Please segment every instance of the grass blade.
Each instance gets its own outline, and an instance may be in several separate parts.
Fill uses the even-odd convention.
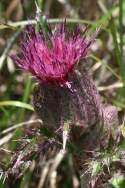
[[[121,55],[123,59],[123,32],[122,34],[123,30],[123,0],[119,0],[119,26],[120,40],[120,45]]]
[[[27,79],[25,88],[23,98],[22,99],[23,103],[27,103],[29,98],[30,93],[32,84],[31,77],[28,75],[27,74],[28,78]],[[19,122],[22,122],[24,120],[25,112],[25,108],[24,108],[20,111]]]
[[[13,106],[26,109],[29,110],[34,111],[33,107],[29,104],[23,102],[11,100],[9,101],[0,101],[0,107],[7,106]]]
[[[110,28],[114,43],[115,51],[117,62],[119,66],[121,76],[122,80],[122,81],[125,87],[125,66],[123,62],[122,56],[119,44],[118,45],[117,35],[117,31],[116,26],[114,22],[113,18],[111,18],[110,23]]]

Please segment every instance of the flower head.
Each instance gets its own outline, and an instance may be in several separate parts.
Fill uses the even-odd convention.
[[[88,38],[86,35],[86,30],[85,28],[84,33],[81,33],[80,28],[78,24],[73,32],[69,32],[67,29],[66,22],[63,22],[65,23],[61,23],[57,28],[56,26],[54,32],[50,26],[49,29],[49,34],[45,33],[43,30],[37,31],[36,31],[34,26],[30,25],[26,28],[22,41],[20,54],[16,56],[12,56],[13,59],[18,66],[23,69],[30,72],[41,81],[44,82],[58,83],[61,86],[67,85],[67,87],[69,87],[68,76],[73,70],[76,63],[77,64],[80,60],[85,59],[88,51],[88,49],[95,38],[95,33],[92,37]]]

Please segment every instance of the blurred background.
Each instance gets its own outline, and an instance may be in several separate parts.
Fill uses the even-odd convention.
[[[89,25],[89,27],[92,31],[101,26],[101,29],[96,41],[92,46],[91,51],[88,57],[87,67],[95,82],[102,97],[102,101],[108,103],[115,105],[118,107],[120,117],[123,118],[125,110],[125,60],[124,56],[125,48],[125,0],[53,0],[36,0],[37,3],[41,9],[43,14],[47,15],[51,23],[54,24],[59,23],[61,18],[67,18],[70,27],[75,23],[79,23],[85,25]],[[34,85],[37,81],[32,78],[32,76],[20,70],[14,63],[10,57],[11,54],[20,52],[19,51],[20,33],[28,22],[27,19],[34,19],[36,10],[35,1],[33,0],[0,0],[0,149],[0,170],[1,174],[7,167],[10,159],[17,146],[19,140],[23,133],[23,127],[38,126],[40,123],[33,110],[32,103],[32,93]],[[3,182],[0,187],[4,187]]]

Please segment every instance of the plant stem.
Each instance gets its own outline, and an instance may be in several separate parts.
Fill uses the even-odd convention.
[[[120,47],[122,59],[123,59],[123,32],[122,34],[123,28],[123,0],[119,0],[119,26],[120,40]]]

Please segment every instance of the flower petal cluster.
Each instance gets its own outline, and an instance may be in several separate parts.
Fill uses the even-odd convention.
[[[49,34],[44,32],[42,28],[41,31],[37,32],[35,28],[35,26],[29,25],[24,32],[21,44],[21,50],[19,55],[15,55],[11,57],[19,67],[29,72],[30,72],[41,81],[44,82],[58,83],[61,86],[68,85],[68,75],[73,71],[75,64],[76,64],[83,59],[86,58],[87,53],[89,48],[91,44],[94,41],[96,33],[89,38],[86,34],[86,28],[83,33],[82,33],[78,24],[75,29],[71,32],[67,30],[67,26],[65,21],[58,26],[57,25],[53,31],[51,27],[50,28]]]

